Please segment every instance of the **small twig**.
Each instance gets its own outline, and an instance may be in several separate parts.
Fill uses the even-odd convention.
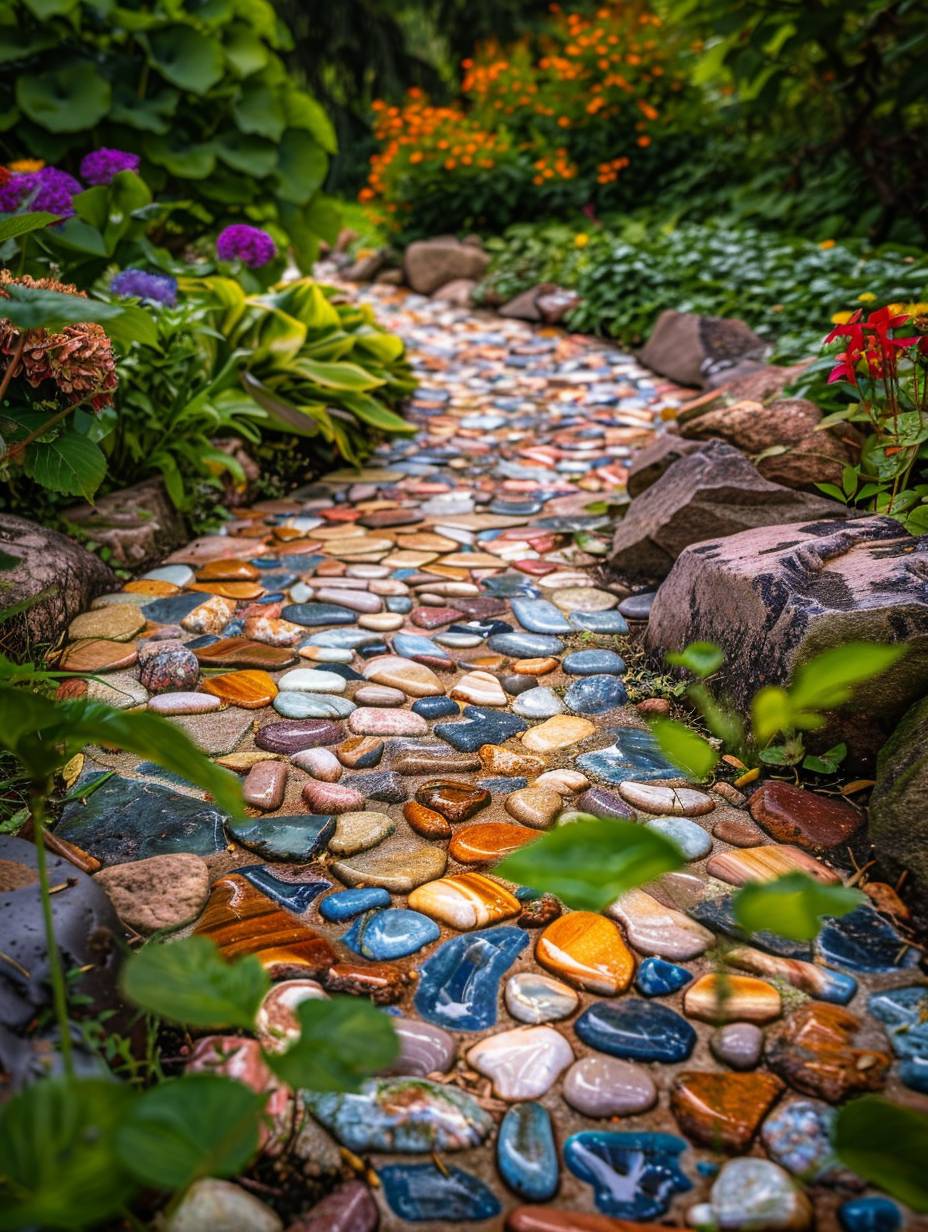
[[[12,378],[15,369],[18,365],[21,359],[24,349],[28,331],[22,331],[2,377],[0,380],[0,402],[4,398]]]

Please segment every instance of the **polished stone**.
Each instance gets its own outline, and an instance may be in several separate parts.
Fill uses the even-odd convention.
[[[402,908],[395,908],[366,914],[357,920],[350,930],[341,939],[342,944],[366,958],[376,961],[390,961],[412,954],[440,938],[440,930],[434,921],[418,912]]]
[[[767,1032],[765,1054],[769,1067],[788,1081],[798,1091],[835,1103],[866,1092],[880,1090],[885,1083],[892,1060],[887,1040],[880,1026],[872,1021],[865,1021],[844,1007],[827,1003],[811,1001],[794,1010],[785,1019]]]
[[[325,849],[335,829],[335,818],[330,815],[301,814],[290,816],[277,816],[226,822],[226,829],[234,840],[266,859],[273,860],[302,862],[308,860]]]
[[[636,988],[644,995],[650,997],[670,995],[691,982],[693,978],[693,974],[684,968],[658,957],[648,957],[640,963],[635,983]]]
[[[536,944],[535,955],[537,961],[555,975],[584,990],[610,996],[625,991],[634,975],[635,963],[616,925],[602,916],[586,911],[575,911],[562,916],[544,929]]]
[[[577,768],[615,785],[631,780],[673,779],[679,777],[679,771],[663,756],[650,732],[634,728],[626,728],[619,731],[612,746],[582,755],[576,759]],[[663,813],[669,810],[659,809]]]
[[[384,812],[363,810],[341,812],[337,819],[334,833],[329,842],[328,848],[333,854],[341,856],[352,855],[373,848],[396,831],[396,822]],[[363,806],[364,800],[361,793],[356,793]]]
[[[527,971],[511,976],[507,982],[504,994],[506,1007],[512,1017],[520,1021],[533,1024],[559,1020],[570,1016],[579,1004],[579,996],[571,987],[549,976],[531,971]]]
[[[266,723],[258,729],[255,735],[255,744],[260,749],[289,755],[320,746],[338,744],[344,737],[344,730],[341,724],[327,720],[310,719],[306,720],[285,720]]]
[[[564,693],[564,702],[571,711],[581,715],[601,714],[627,703],[628,697],[624,684],[614,675],[594,675],[586,676],[574,681]]]
[[[325,919],[332,922],[342,922],[373,909],[391,906],[391,897],[388,891],[380,887],[369,887],[336,891],[323,899],[319,906],[320,915]]]
[[[488,1037],[469,1049],[466,1059],[469,1065],[492,1080],[495,1094],[505,1100],[535,1099],[545,1095],[562,1071],[575,1060],[571,1047],[560,1032],[547,1025],[523,1026]]]
[[[427,1077],[432,1074],[446,1073],[450,1070],[456,1058],[457,1046],[453,1037],[441,1028],[410,1018],[392,1018],[392,1024],[397,1036],[400,1049],[398,1054],[389,1067],[389,1073],[418,1077]]]
[[[330,871],[348,886],[367,885],[381,886],[395,893],[408,893],[419,886],[442,876],[447,864],[447,855],[441,848],[428,844],[398,841],[399,835],[372,850],[340,859],[332,863]]]
[[[409,896],[409,905],[450,927],[462,930],[484,927],[517,914],[521,908],[518,900],[501,884],[482,874],[468,872],[438,879],[419,886]]]
[[[712,1149],[741,1152],[747,1149],[767,1113],[782,1092],[784,1085],[776,1076],[766,1073],[740,1073],[685,1071],[677,1074],[671,1090],[671,1108],[681,1130],[696,1142]]]
[[[452,858],[465,865],[497,862],[505,856],[527,844],[537,841],[538,835],[534,830],[513,823],[488,821],[470,824],[456,831],[449,844],[448,853]]]
[[[562,669],[566,674],[584,677],[604,674],[611,675],[620,675],[625,669],[625,661],[614,651],[593,649],[577,651],[567,655],[562,661]]]
[[[459,780],[437,780],[423,784],[417,789],[415,797],[417,802],[439,813],[450,823],[457,823],[467,820],[491,803],[490,793],[483,789],[477,788]]]
[[[383,1167],[377,1173],[390,1209],[402,1219],[414,1222],[440,1221],[446,1223],[461,1221],[479,1222],[494,1218],[501,1212],[500,1202],[489,1188],[475,1176],[459,1168],[445,1165],[441,1170],[433,1164],[396,1164]]]
[[[445,942],[423,963],[414,999],[416,1010],[426,1021],[453,1031],[482,1031],[496,1024],[498,989],[503,976],[529,942],[528,935],[521,929],[504,926],[455,937]]]
[[[716,1030],[710,1040],[710,1046],[713,1054],[718,1060],[736,1070],[751,1070],[759,1064],[764,1042],[764,1032],[756,1024],[748,1022],[730,1022]]]
[[[254,865],[238,869],[239,873],[254,886],[280,906],[301,915],[319,895],[331,887],[331,882],[323,880],[297,881],[282,880],[263,865]]]
[[[710,812],[715,806],[713,799],[705,793],[688,788],[677,788],[661,786],[650,783],[637,783],[628,781],[620,783],[619,788],[620,793],[627,802],[644,813],[673,816],[693,817]]]
[[[655,955],[676,962],[692,959],[705,952],[715,941],[713,933],[683,913],[665,905],[643,890],[636,889],[627,892],[607,908],[607,912],[621,923],[632,946],[645,955]]]
[[[643,1066],[608,1056],[590,1056],[573,1063],[564,1080],[563,1095],[567,1103],[582,1115],[595,1118],[618,1116],[632,1116],[646,1111],[657,1102],[657,1090],[651,1074]]]
[[[903,1083],[922,1094],[928,1094],[928,1015],[926,1011],[928,991],[924,985],[910,985],[874,993],[869,997],[868,1009],[885,1027],[894,1053],[900,1061],[899,1075]]]
[[[770,1161],[754,1158],[738,1158],[724,1163],[712,1188],[709,1202],[690,1208],[689,1217],[694,1224],[736,1229],[764,1228],[770,1232],[804,1232],[811,1224],[811,1209],[808,1198],[795,1185],[787,1173]]]
[[[214,942],[222,956],[228,960],[255,953],[266,967],[298,968],[311,975],[321,974],[335,961],[335,954],[328,942],[304,924],[292,913],[276,905],[272,899],[237,874],[220,878],[213,886],[208,904],[194,930],[194,935],[205,936]]]
[[[689,1018],[714,1023],[739,1021],[763,1024],[771,1022],[780,1016],[782,1005],[780,994],[772,984],[753,977],[726,973],[720,974],[710,972],[701,976],[687,988],[683,998],[684,1011]]]
[[[795,845],[811,851],[829,850],[847,842],[862,823],[862,815],[851,803],[838,797],[826,797],[783,781],[766,781],[750,796],[749,807],[751,815],[776,841]]]
[[[550,1114],[542,1105],[534,1102],[517,1103],[507,1110],[501,1122],[497,1142],[497,1165],[501,1176],[510,1189],[520,1197],[533,1202],[544,1202],[553,1197],[558,1187],[559,1163]]]
[[[691,1054],[696,1042],[696,1031],[683,1017],[665,1005],[627,997],[617,1002],[595,1002],[580,1015],[575,1024],[576,1033],[581,1040],[601,1052],[628,1060],[674,1062],[685,1060]]]
[[[500,711],[470,705],[464,708],[462,721],[435,724],[434,733],[460,752],[474,752],[486,744],[500,744],[512,736],[525,731],[527,725],[521,717]]]
[[[564,704],[553,690],[547,687],[541,686],[532,688],[519,695],[512,704],[513,712],[525,718],[538,719],[545,719],[564,712]]]
[[[690,1190],[692,1184],[680,1167],[679,1157],[687,1147],[685,1140],[668,1133],[585,1131],[570,1136],[564,1144],[564,1160],[572,1173],[592,1186],[597,1209],[611,1216],[636,1221],[656,1218],[666,1214],[675,1195]]]
[[[545,754],[555,752],[583,741],[595,733],[595,725],[588,720],[578,717],[566,715],[557,715],[523,733],[522,740],[524,747],[534,752]]]
[[[825,962],[864,972],[884,972],[915,966],[918,961],[918,951],[907,945],[900,934],[886,918],[867,906],[862,906],[840,918],[826,919],[815,943],[815,950]]]

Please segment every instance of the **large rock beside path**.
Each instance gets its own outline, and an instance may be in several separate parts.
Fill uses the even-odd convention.
[[[704,387],[717,383],[727,375],[740,374],[762,364],[768,344],[740,320],[714,317],[666,309],[660,315],[639,357],[644,365],[682,385]]]
[[[710,441],[692,452],[676,458],[652,485],[634,499],[614,536],[611,566],[628,577],[653,579],[666,576],[679,554],[692,544],[713,540],[757,527],[847,517],[846,507],[820,496],[799,492],[765,480],[742,453],[722,442]]]
[[[886,873],[894,879],[906,871],[914,879],[910,886],[912,902],[925,904],[928,893],[928,696],[913,705],[905,714],[890,739],[880,752],[877,764],[877,780],[871,797],[869,811],[871,840]]]
[[[0,572],[0,610],[24,604],[19,614],[0,624],[0,652],[20,660],[41,648],[55,644],[74,618],[88,606],[93,598],[116,587],[116,577],[103,561],[66,536],[9,513],[0,513],[0,550],[18,562],[13,568]]]
[[[907,656],[881,677],[867,683],[848,707],[830,717],[827,727],[815,735],[816,746],[846,740],[859,758],[874,754],[908,706],[928,689],[928,537],[915,539],[890,517],[866,517],[847,522],[827,521],[763,527],[688,547],[660,588],[651,612],[646,644],[653,653],[676,650],[697,639],[717,643],[727,658],[718,686],[743,708],[763,684],[785,684],[799,665],[821,651],[856,640],[908,645]]]
[[[462,242],[452,236],[441,236],[411,243],[404,254],[404,271],[407,282],[415,291],[429,295],[453,280],[466,279],[477,281],[482,278],[490,262],[490,256],[476,244]]]
[[[141,569],[156,564],[168,552],[182,544],[187,539],[187,530],[182,516],[170,499],[161,478],[153,478],[98,498],[95,504],[78,505],[65,511],[64,516],[67,522],[76,526],[87,536],[110,551],[110,557],[116,565],[132,569]]]

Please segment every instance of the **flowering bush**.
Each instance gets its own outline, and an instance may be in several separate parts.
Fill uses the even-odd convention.
[[[393,228],[408,236],[456,227],[498,228],[516,218],[531,218],[585,206],[601,209],[629,203],[646,182],[653,188],[668,138],[667,119],[682,88],[673,39],[647,5],[637,0],[626,4],[611,3],[591,15],[563,11],[555,4],[537,36],[505,49],[493,42],[480,46],[462,66],[462,101],[450,106],[433,107],[419,89],[410,91],[402,107],[375,104],[375,135],[382,146],[372,160],[370,177],[360,199],[380,207]]]
[[[257,269],[268,265],[277,256],[277,247],[273,237],[264,230],[245,224],[232,224],[221,231],[216,240],[216,254],[219,260],[228,262],[239,261],[250,269]]]
[[[137,298],[148,305],[157,305],[174,306],[177,301],[177,280],[168,275],[150,273],[140,269],[130,268],[115,274],[110,281],[109,288],[112,293],[122,298]]]

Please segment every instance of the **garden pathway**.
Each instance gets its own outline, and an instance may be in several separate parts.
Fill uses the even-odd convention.
[[[109,866],[165,853],[194,852],[211,865],[212,897],[197,926],[232,952],[255,951],[328,989],[370,994],[397,1015],[405,1075],[362,1097],[312,1097],[312,1109],[374,1182],[382,1228],[509,1227],[517,1232],[619,1228],[591,1214],[681,1227],[715,1182],[716,1219],[776,1211],[765,1227],[808,1227],[809,1213],[789,1176],[808,1180],[818,1227],[893,1232],[903,1217],[895,1204],[871,1195],[830,1160],[826,1136],[833,1102],[865,1090],[925,1084],[926,1026],[918,1020],[913,960],[888,919],[865,907],[826,928],[813,949],[765,934],[738,945],[729,896],[744,880],[801,867],[828,881],[832,871],[815,857],[817,826],[846,833],[856,820],[843,802],[797,821],[795,801],[769,799],[758,826],[740,792],[725,782],[708,792],[668,789],[674,773],[650,744],[639,704],[651,695],[626,624],[644,610],[599,578],[601,501],[622,482],[629,451],[649,439],[674,395],[627,355],[599,342],[450,308],[387,287],[359,291],[410,344],[421,384],[409,410],[420,434],[384,446],[361,476],[346,472],[238,513],[223,535],[200,539],[78,620],[73,636],[94,638],[64,656],[107,673],[90,691],[121,703],[146,701],[185,726],[218,761],[244,774],[250,819],[227,827],[210,803],[155,768],[124,755],[89,749],[83,778],[117,770],[84,804],[69,806],[57,832]],[[493,862],[573,811],[638,818],[677,838],[690,860],[684,870],[625,896],[601,915],[569,911],[527,889],[513,893],[489,877]],[[720,937],[737,946],[720,1029],[715,975]],[[340,1160],[314,1130],[300,1139],[322,1169]],[[327,1214],[327,1227],[364,1232],[364,1203],[344,1224]],[[879,1023],[913,1026],[893,1051]],[[841,845],[828,857],[849,873]],[[787,829],[802,846],[775,841]]]

